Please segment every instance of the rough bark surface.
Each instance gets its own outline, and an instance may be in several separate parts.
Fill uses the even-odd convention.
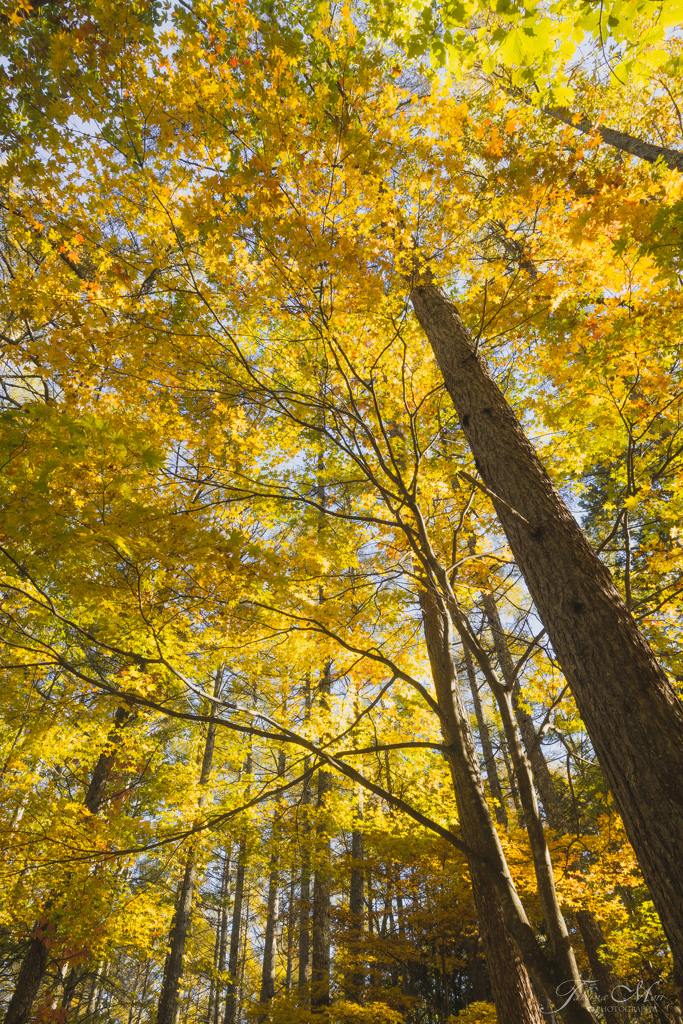
[[[495,509],[576,701],[666,931],[677,964],[683,963],[683,917],[676,908],[683,906],[683,743],[683,709],[665,674],[619,594],[606,567],[599,560],[552,483],[496,383],[475,354],[471,339],[451,301],[431,282],[414,287],[411,300],[433,350],[485,486],[492,492]]]

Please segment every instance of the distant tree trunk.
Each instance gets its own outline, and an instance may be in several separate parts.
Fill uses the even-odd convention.
[[[262,975],[259,1002],[267,1003],[275,996],[276,968],[276,932],[279,919],[279,854],[271,854],[268,892],[266,926],[264,940],[264,950],[262,968]],[[265,1020],[265,1016],[258,1019]]]
[[[449,760],[463,838],[474,850],[487,856],[497,840],[486,802],[475,747],[461,700],[451,650],[450,622],[445,612],[438,607],[432,595],[424,591],[420,595],[426,643],[439,706],[443,714],[442,727],[446,743],[451,747],[463,748],[463,754],[455,758],[449,754]],[[497,1015],[500,1024],[540,1024],[543,1019],[526,969],[505,924],[503,910],[498,896],[488,876],[473,862],[470,867],[474,896]],[[474,788],[480,792],[479,809],[475,808]],[[489,835],[484,834],[487,827],[485,818],[490,822]],[[501,850],[499,861],[504,860]]]
[[[497,823],[508,829],[508,817],[492,746],[488,726],[484,717],[473,661],[469,649],[465,645],[464,650],[465,664],[472,696],[488,782],[494,803],[494,809]]]
[[[486,858],[497,878],[482,869],[475,859],[469,861],[475,899],[497,1013],[501,1022],[541,1020],[540,1009],[527,972],[527,966],[550,996],[556,996],[557,986],[574,977],[580,994],[581,986],[559,907],[554,918],[550,912],[555,892],[548,889],[548,878],[538,870],[537,807],[533,829],[530,833],[542,907],[552,934],[554,956],[540,946],[533,934],[511,879],[486,800],[476,751],[460,690],[452,654],[451,618],[436,591],[422,590],[420,596],[427,647],[452,777],[463,837],[473,850]],[[563,1008],[566,1024],[596,1024],[586,999],[580,997]],[[528,788],[536,808],[532,785],[528,778]]]
[[[351,858],[352,862],[349,893],[349,924],[348,931],[350,966],[344,980],[344,991],[346,999],[361,1004],[365,981],[365,974],[360,964],[359,947],[362,941],[365,903],[364,888],[365,869],[364,864],[364,837],[361,829],[363,813],[362,790],[358,797],[357,820],[352,835]]]
[[[554,829],[562,830],[564,826],[564,813],[546,760],[540,747],[536,748],[536,733],[532,717],[519,703],[519,686],[514,679],[514,664],[502,626],[496,602],[492,595],[484,594],[481,599],[485,615],[491,631],[494,647],[503,678],[512,693],[512,702],[527,756],[531,755],[530,759],[534,779],[549,825]]]
[[[301,844],[301,865],[299,911],[298,985],[300,999],[304,1000],[309,997],[310,969],[310,925],[311,903],[311,862],[310,839],[311,833],[310,810],[313,799],[310,779],[307,777],[303,785],[301,804],[303,838]],[[310,681],[307,677],[305,693],[305,714],[307,721],[310,717],[311,694],[310,689]],[[309,771],[311,759],[307,755],[304,759],[304,773]]]
[[[247,837],[244,833],[240,841],[237,859],[237,867],[235,879],[228,968],[229,978],[224,1024],[235,1024],[237,1007],[237,984],[240,959],[240,941],[242,929],[242,915],[247,857]],[[245,767],[245,771],[247,775],[251,772],[251,753],[249,753]]]
[[[169,950],[166,960],[156,1020],[158,1024],[175,1024],[178,1012],[178,995],[183,972],[183,963],[188,932],[192,912],[194,891],[197,875],[196,850],[193,844],[187,854],[183,877],[177,900],[169,937]],[[208,724],[199,782],[202,786],[207,783],[211,772],[215,744],[216,726],[211,720]],[[222,683],[222,670],[217,670],[214,688],[214,696],[219,696]],[[206,798],[203,794],[199,800],[199,807],[205,803]],[[211,705],[210,719],[214,718],[215,706]]]
[[[292,988],[293,959],[294,945],[294,912],[295,890],[295,874],[292,869],[290,877],[287,912],[286,949],[286,962],[285,989],[288,995],[291,994]]]
[[[515,774],[512,768],[504,734],[499,730],[498,738],[502,755],[511,796],[515,809],[518,827],[524,828],[524,818],[518,789]]]
[[[620,1012],[611,1015],[624,1024],[628,1019],[628,1004],[615,1002],[612,996],[613,991],[621,985],[621,979],[614,974],[608,963],[600,959],[599,950],[606,942],[601,926],[590,909],[576,911],[576,916],[592,974],[596,981],[598,992],[602,1000],[603,1006],[618,1006]]]
[[[311,1006],[314,1010],[328,1006],[330,1002],[330,915],[331,893],[331,844],[325,819],[326,797],[332,787],[332,774],[320,769],[318,773],[317,798],[316,805],[317,814],[316,837],[316,864],[314,875],[312,930]],[[327,662],[319,688],[321,709],[328,710],[331,687],[331,663]]]
[[[498,386],[477,357],[472,341],[453,304],[433,283],[421,283],[412,289],[411,301],[430,342],[485,486],[490,489],[494,507],[572,692],[631,841],[671,947],[679,996],[683,993],[683,861],[679,853],[683,846],[683,706],[604,567],[550,480]]]
[[[49,924],[56,924],[48,917],[57,897],[53,896],[47,900],[44,910],[45,916],[37,923],[20,968],[15,987],[3,1024],[24,1024],[28,1021],[46,971],[49,958],[49,947],[45,942],[54,936],[54,930],[49,934],[45,930]],[[101,753],[93,771],[88,789],[84,798],[84,805],[91,814],[97,814],[104,800],[106,788],[115,760],[117,747],[121,738],[121,730],[132,715],[128,706],[118,708],[115,714],[113,727],[108,737],[106,749]]]
[[[219,914],[219,936],[217,964],[218,979],[216,983],[215,996],[213,1007],[213,1024],[220,1024],[221,995],[224,990],[224,984],[221,979],[226,969],[228,929],[228,911],[230,884],[230,877],[232,862],[232,847],[229,847],[225,855],[221,891],[221,900]]]
[[[279,891],[280,873],[279,869],[280,859],[277,828],[277,821],[280,811],[280,807],[278,802],[270,838],[272,850],[270,860],[270,867],[264,947],[260,996],[259,1001],[266,1004],[275,996],[276,968],[276,936],[279,919]],[[282,749],[278,755],[278,765],[277,772],[278,778],[283,778],[285,773],[285,755]],[[265,1015],[259,1019],[265,1021]]]

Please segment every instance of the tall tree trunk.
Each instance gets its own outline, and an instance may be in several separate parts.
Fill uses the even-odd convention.
[[[360,952],[359,947],[362,941],[365,903],[364,886],[365,873],[364,858],[364,836],[361,830],[363,816],[362,789],[358,796],[357,819],[352,835],[351,858],[352,862],[349,892],[349,923],[348,932],[350,965],[344,980],[344,990],[346,999],[361,1004],[365,981],[365,975],[360,962]]]
[[[332,786],[332,774],[319,769],[317,782],[316,861],[314,880],[312,925],[311,1006],[314,1010],[328,1006],[330,1002],[330,915],[331,893],[331,844],[326,822],[326,797]],[[328,710],[331,687],[331,664],[328,660],[319,687],[321,710]]]
[[[183,963],[188,932],[192,912],[194,891],[197,875],[197,865],[196,850],[193,844],[188,851],[182,882],[177,900],[169,937],[169,950],[166,960],[156,1020],[157,1024],[175,1024],[178,1012],[178,996],[183,970]],[[211,720],[208,724],[199,782],[202,786],[206,784],[211,772],[215,744],[216,726]],[[222,683],[222,669],[215,674],[214,696],[219,696]],[[205,803],[206,797],[202,794],[198,801],[200,808]],[[215,706],[211,705],[210,719],[214,717]]]
[[[276,969],[276,936],[279,919],[279,908],[280,858],[278,845],[277,822],[280,811],[280,807],[278,802],[270,838],[272,850],[270,860],[270,866],[266,922],[260,996],[259,1001],[267,1004],[275,995]],[[277,775],[279,779],[283,778],[285,773],[285,758],[284,749],[278,753],[278,762]],[[264,1020],[265,1016],[259,1019]]]
[[[557,998],[557,988],[570,979],[574,979],[577,998],[563,1007],[567,1024],[596,1024],[585,997],[553,886],[552,874],[543,837],[538,834],[540,821],[530,776],[525,781],[532,847],[542,909],[550,932],[554,956],[543,950],[533,934],[509,873],[504,855],[486,800],[478,760],[453,661],[451,621],[441,597],[434,591],[420,591],[425,636],[452,776],[463,837],[473,850],[486,858],[498,875],[496,880],[471,858],[470,872],[497,1012],[501,1020],[540,1019],[540,1010],[527,973],[529,968],[550,997]],[[518,763],[522,757],[521,748],[513,753]],[[511,708],[504,708],[509,719],[512,715]],[[510,730],[504,716],[507,737]]]
[[[476,717],[487,777],[492,797],[494,801],[494,810],[498,824],[508,828],[508,822],[507,811],[503,797],[502,789],[494,756],[488,726],[484,717],[473,660],[469,648],[465,645],[464,650],[465,664]]]
[[[54,930],[49,934],[45,930],[51,922],[48,915],[36,924],[18,974],[16,985],[3,1024],[24,1024],[28,1021],[46,971],[49,958],[49,947],[45,941],[54,937]],[[131,716],[130,707],[119,707],[115,713],[113,727],[108,737],[106,749],[102,751],[96,764],[84,800],[84,805],[91,814],[96,815],[104,800],[106,787],[115,761],[116,751],[121,739],[121,731]],[[49,915],[56,898],[53,894],[45,906],[45,914]]]
[[[229,847],[225,855],[221,891],[221,899],[219,915],[219,940],[217,962],[217,970],[218,976],[216,984],[215,999],[213,1007],[213,1024],[220,1024],[221,995],[224,990],[224,984],[222,977],[226,969],[228,929],[228,909],[230,889],[230,878],[232,862],[232,847]]]
[[[410,300],[428,337],[485,486],[490,490],[496,511],[570,687],[633,846],[671,946],[679,995],[683,989],[683,916],[678,908],[683,906],[683,742],[683,706],[604,567],[552,483],[499,388],[476,355],[472,341],[453,304],[432,282],[413,287]]]
[[[247,836],[245,832],[240,839],[237,861],[237,867],[235,879],[228,968],[229,979],[224,1020],[224,1024],[235,1024],[237,1007],[237,987],[240,958],[240,941],[242,929],[242,912],[244,896],[246,866],[247,862]],[[247,757],[245,768],[245,774],[249,775],[251,771],[252,758],[251,751]]]
[[[279,855],[275,853],[271,855],[267,904],[267,909],[261,984],[259,1002],[267,1003],[275,996],[276,970],[276,932],[279,921]],[[265,1020],[267,1016],[263,1015],[259,1020]]]
[[[518,827],[524,828],[524,818],[518,789],[515,774],[512,768],[506,742],[505,737],[502,731],[498,731],[498,738],[511,796],[515,809]]]
[[[531,716],[519,706],[517,699],[518,681],[514,681],[514,663],[502,627],[497,606],[492,594],[482,595],[484,611],[490,626],[495,649],[504,679],[511,692],[517,718],[527,754],[535,748],[537,753],[530,758],[534,779],[544,804],[549,823],[553,829],[563,834],[569,834],[571,829],[559,799],[546,761],[540,747],[536,748],[536,732]],[[600,925],[591,911],[586,908],[577,912],[576,916],[586,952],[603,1006],[617,1007],[623,1024],[627,1016],[625,1005],[613,1001],[612,991],[620,984],[620,980],[600,958],[597,950],[606,943]],[[571,870],[580,872],[580,864],[574,863]]]
[[[289,997],[292,990],[293,959],[294,943],[294,912],[295,890],[295,874],[293,869],[290,874],[290,882],[288,898],[287,915],[286,944],[286,962],[285,989]]]
[[[536,747],[536,733],[532,717],[519,703],[519,688],[514,678],[514,664],[502,626],[496,602],[491,594],[482,594],[482,603],[485,615],[491,631],[494,647],[503,678],[507,686],[511,690],[512,702],[526,752],[530,758],[533,775],[548,822],[553,829],[563,830],[565,825],[564,814],[547,762],[540,747]]]
[[[301,846],[301,869],[299,897],[298,986],[300,1000],[309,998],[310,968],[310,927],[311,905],[311,855],[310,844],[311,830],[310,811],[313,799],[311,782],[308,777],[304,780],[301,802],[302,827],[303,835]],[[306,678],[305,688],[305,717],[307,721],[310,717],[311,694],[310,689],[310,679]],[[309,771],[311,759],[307,755],[304,759],[304,773]]]
[[[477,852],[489,857],[493,847],[499,846],[484,794],[478,759],[462,702],[452,656],[450,622],[444,611],[437,606],[433,595],[421,591],[420,598],[426,642],[438,703],[443,716],[441,722],[445,741],[455,752],[448,754],[463,839]],[[543,1019],[526,969],[505,924],[503,907],[489,877],[474,862],[469,865],[481,933],[499,1024],[539,1024]],[[501,849],[496,858],[501,864],[505,860]]]

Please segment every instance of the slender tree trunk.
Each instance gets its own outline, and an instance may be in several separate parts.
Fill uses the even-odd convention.
[[[221,891],[221,899],[219,915],[219,940],[217,962],[217,969],[218,977],[216,983],[215,999],[213,1007],[213,1024],[220,1024],[220,1010],[222,1001],[221,996],[224,990],[224,983],[222,979],[226,969],[228,937],[228,909],[230,890],[230,877],[232,862],[232,847],[229,847],[225,855]]]
[[[486,772],[492,797],[494,801],[494,810],[498,824],[508,828],[508,819],[499,776],[493,752],[488,726],[484,718],[474,665],[469,647],[465,646],[463,650],[468,680],[473,701]]]
[[[475,748],[461,701],[451,650],[450,620],[437,606],[432,595],[422,591],[420,596],[426,642],[439,706],[443,714],[442,726],[445,742],[459,752],[448,754],[463,838],[477,852],[490,857],[490,848],[498,843],[486,802]],[[482,938],[499,1024],[540,1024],[542,1017],[527,971],[506,927],[499,898],[489,878],[476,864],[471,863],[470,872]],[[502,849],[497,859],[503,862]]]
[[[411,981],[411,975],[406,964],[405,951],[407,947],[404,905],[400,889],[400,874],[399,876],[399,886],[397,886],[397,911],[398,931],[402,946],[401,969],[401,978],[402,992],[404,996],[410,995],[412,990]]]
[[[348,933],[350,966],[344,980],[344,990],[346,999],[361,1004],[365,981],[365,975],[360,962],[360,946],[362,942],[365,903],[364,886],[365,871],[364,864],[364,837],[360,827],[363,815],[362,790],[359,794],[356,825],[352,833],[352,843],[351,856],[352,862],[349,895],[349,922]]]
[[[479,764],[452,657],[452,637],[450,617],[434,592],[420,591],[420,598],[427,646],[453,781],[463,838],[473,850],[486,858],[498,876],[498,883],[472,859],[469,866],[494,999],[501,1024],[509,1024],[513,1021],[534,1021],[538,1024],[542,1018],[527,970],[531,969],[550,997],[572,974],[566,974],[570,965],[567,946],[554,935],[554,958],[541,948],[534,936],[509,874],[503,851],[486,801]],[[563,1008],[567,1024],[596,1024],[584,998],[576,999]],[[540,894],[545,911],[549,893],[543,888]]]
[[[587,908],[577,912],[576,917],[594,978],[604,1006],[618,1007],[622,1024],[627,1019],[627,1007],[613,1000],[611,993],[620,984],[620,980],[599,957],[598,950],[606,942],[601,928],[592,912]],[[515,699],[519,685],[515,685],[513,660],[502,627],[496,602],[491,595],[482,595],[484,610],[490,626],[498,659],[504,679],[511,692],[517,719],[527,753],[536,747],[536,731],[531,716],[519,706]],[[533,776],[545,807],[549,823],[553,829],[563,834],[572,832],[560,802],[545,758],[539,746],[531,760]],[[580,872],[580,865],[576,862],[571,869]]]
[[[515,775],[512,768],[504,734],[499,730],[498,738],[502,755],[509,787],[519,827],[524,828],[524,817]]]
[[[272,850],[270,860],[270,867],[264,947],[260,996],[259,1001],[267,1004],[275,996],[276,968],[276,936],[279,919],[279,884],[280,880],[277,818],[279,817],[280,807],[278,802],[270,838]],[[278,753],[278,765],[277,774],[280,779],[284,777],[285,771],[285,758],[284,749]],[[259,1019],[264,1020],[265,1016]]]
[[[294,912],[295,890],[295,874],[292,869],[290,877],[290,883],[288,896],[287,917],[286,944],[286,961],[285,990],[289,996],[292,990],[293,959],[294,943]]]
[[[46,940],[54,939],[55,929],[47,932],[47,926],[56,924],[48,917],[57,897],[51,896],[44,909],[45,915],[37,924],[20,967],[15,988],[3,1024],[27,1024],[48,964],[49,950]],[[104,800],[106,788],[114,763],[122,729],[131,716],[130,707],[120,707],[116,711],[112,730],[109,735],[106,748],[100,755],[93,772],[84,800],[84,805],[93,816],[97,814]]]
[[[496,602],[491,594],[483,594],[482,601],[485,615],[491,631],[494,647],[503,678],[507,686],[511,690],[512,702],[527,756],[531,755],[530,759],[533,775],[548,822],[553,829],[563,830],[565,825],[564,814],[547,762],[540,747],[536,748],[536,733],[532,717],[519,703],[519,688],[514,677],[514,664],[502,626]]]
[[[316,833],[316,862],[314,880],[312,925],[311,1006],[314,1010],[328,1006],[330,1002],[330,921],[331,887],[331,847],[326,818],[326,798],[332,787],[332,773],[319,769],[316,808],[317,812]],[[327,711],[331,686],[331,663],[327,662],[319,688],[321,709]]]
[[[608,571],[590,547],[581,530],[554,487],[495,381],[477,358],[472,341],[454,306],[434,284],[425,282],[412,289],[411,300],[432,347],[485,486],[491,491],[493,504],[570,687],[633,846],[671,946],[679,994],[683,986],[683,858],[679,855],[683,845],[683,707],[615,586]]]
[[[193,844],[188,852],[182,881],[169,936],[169,950],[166,960],[156,1020],[158,1024],[175,1024],[178,1012],[178,997],[183,971],[183,963],[188,932],[192,912],[194,891],[197,876],[196,850]],[[207,783],[211,772],[215,743],[216,725],[210,720],[207,730],[199,782],[202,786]],[[217,670],[214,688],[214,696],[219,696],[222,683],[222,670]],[[199,807],[204,804],[206,798],[203,794],[199,799]],[[214,704],[209,717],[214,718]]]
[[[612,1012],[611,1016],[622,1024],[628,1020],[628,1003],[619,1003],[613,999],[612,994],[621,984],[621,980],[613,972],[608,963],[600,959],[599,952],[606,941],[600,925],[591,911],[586,909],[577,911],[576,916],[592,974],[603,1006],[611,1006],[618,1009]]]
[[[303,1001],[309,997],[310,969],[310,926],[311,904],[311,860],[310,841],[311,833],[310,810],[313,798],[310,779],[307,778],[303,785],[301,804],[302,826],[300,893],[299,904],[298,982],[299,996]],[[307,677],[305,687],[305,716],[307,722],[310,717],[311,696],[309,679]],[[306,756],[304,760],[304,772],[308,772],[310,765],[310,757]]]
[[[276,970],[276,932],[279,919],[279,856],[275,853],[271,855],[267,905],[266,929],[265,930],[261,985],[259,1002],[267,1003],[275,996]],[[258,1019],[265,1020],[265,1015]]]
[[[240,957],[240,942],[242,926],[242,911],[243,905],[247,856],[247,838],[244,834],[240,841],[235,879],[228,969],[229,979],[224,1024],[235,1024],[237,1005],[237,985]],[[247,775],[251,769],[251,753],[247,760]]]

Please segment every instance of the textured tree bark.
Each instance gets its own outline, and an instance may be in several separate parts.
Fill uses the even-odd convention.
[[[315,1010],[330,1006],[330,915],[331,893],[331,845],[324,814],[327,794],[332,788],[332,774],[321,769],[318,773],[316,844],[316,867],[314,873],[314,880],[312,926],[311,1007]],[[327,662],[319,688],[321,707],[326,711],[331,688],[331,664]]]
[[[432,594],[421,592],[420,597],[426,642],[438,703],[443,715],[442,728],[444,739],[450,749],[448,755],[463,838],[474,850],[507,869],[485,798],[477,756],[460,692],[452,656],[450,621],[444,610],[438,607]],[[481,935],[499,1024],[540,1024],[543,1018],[526,968],[505,923],[504,911],[497,893],[488,875],[472,862],[470,870]]]
[[[35,933],[31,938],[17,977],[17,982],[4,1019],[4,1024],[24,1024],[28,1021],[46,971],[49,959],[49,947],[44,943],[50,936],[42,932],[50,922],[47,916],[37,924]],[[94,769],[84,800],[84,805],[91,814],[97,814],[104,800],[106,787],[116,756],[116,749],[121,737],[121,730],[131,716],[131,710],[127,707],[120,707],[116,711],[112,730],[108,738],[107,747],[100,755]],[[49,913],[55,901],[54,895],[45,906],[45,912]]]
[[[485,486],[493,493],[493,504],[576,701],[672,947],[679,989],[683,959],[683,917],[677,909],[683,906],[683,750],[683,707],[603,566],[551,482],[495,381],[477,358],[471,339],[452,303],[433,283],[414,286],[410,299],[433,350]]]
[[[575,999],[590,1013],[590,1007],[576,963],[575,956],[556,892],[553,870],[533,781],[531,765],[523,750],[515,719],[512,700],[512,685],[514,672],[508,648],[503,638],[495,602],[489,597],[484,597],[489,606],[488,610],[497,622],[500,652],[507,660],[509,685],[504,687],[497,675],[487,667],[488,679],[498,707],[520,794],[526,829],[533,859],[538,895],[556,962],[560,965],[567,984],[571,983]],[[468,641],[467,633],[463,630],[460,635],[466,649]],[[453,625],[463,626],[458,615]]]
[[[484,717],[474,666],[470,650],[465,645],[464,650],[465,664],[483,753],[486,773],[494,803],[494,807],[497,823],[507,829],[509,825],[502,789],[494,756],[488,726]]]

